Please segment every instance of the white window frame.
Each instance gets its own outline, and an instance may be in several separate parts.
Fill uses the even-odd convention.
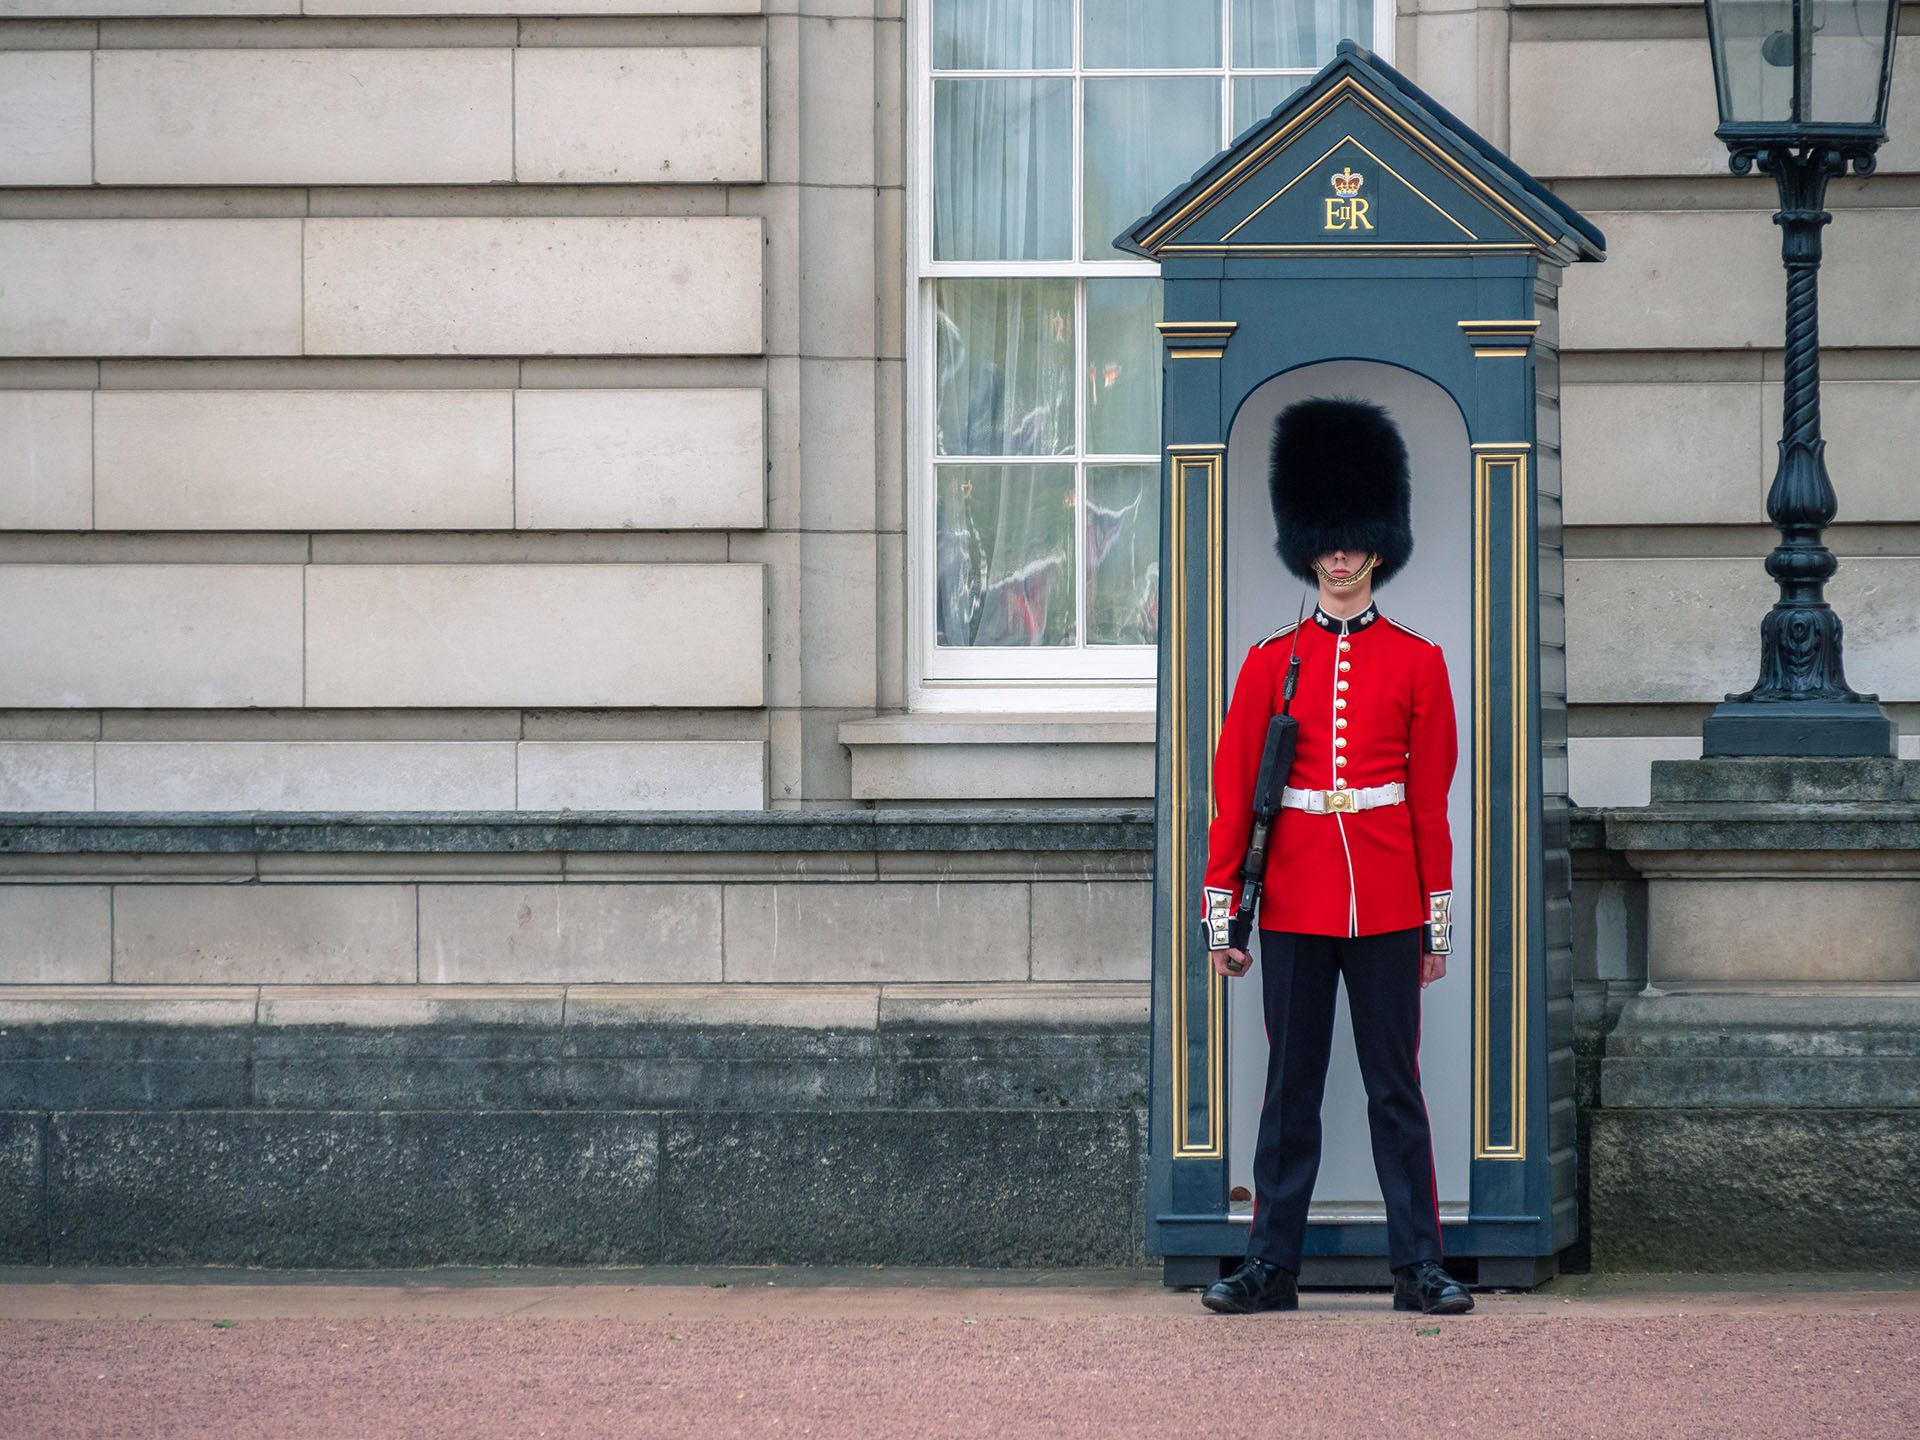
[[[1158,276],[1158,264],[1140,259],[967,262],[932,260],[931,188],[933,133],[932,0],[909,0],[907,43],[913,69],[907,88],[908,168],[905,197],[907,247],[905,365],[907,448],[906,562],[909,708],[934,711],[1044,711],[1151,710],[1155,701],[1157,646],[943,647],[934,644],[935,525],[933,440],[936,420],[933,281],[952,278],[1062,277],[1074,280],[1076,355],[1086,345],[1085,278]],[[1231,65],[1232,0],[1221,0],[1221,65],[1176,69],[1090,69],[1081,64],[1082,0],[1071,0],[1072,66],[1014,71],[951,70],[938,72],[942,79],[1061,78],[1071,81],[1073,247],[1076,257],[1083,247],[1083,82],[1085,78],[1213,78],[1221,85],[1221,148],[1234,139],[1233,79],[1269,76],[1311,77],[1315,69],[1234,69]],[[1066,456],[977,457],[986,465],[1068,465],[1076,470],[1076,494],[1083,494],[1087,466],[1142,464],[1161,468],[1162,454],[1087,456],[1084,367],[1076,363],[1074,376],[1075,452]],[[1370,49],[1389,58],[1396,8],[1392,0],[1374,0],[1375,24]],[[1075,569],[1076,635],[1084,635],[1085,578]],[[1084,530],[1076,514],[1076,538]]]

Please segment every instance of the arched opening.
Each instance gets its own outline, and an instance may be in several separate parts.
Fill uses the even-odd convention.
[[[1226,457],[1226,674],[1235,676],[1249,646],[1294,619],[1304,588],[1278,563],[1267,483],[1267,458],[1273,422],[1284,406],[1312,395],[1357,395],[1373,400],[1390,411],[1406,439],[1412,472],[1414,549],[1410,563],[1375,594],[1380,611],[1406,623],[1443,646],[1452,682],[1461,753],[1449,809],[1454,853],[1455,940],[1447,977],[1423,993],[1420,1069],[1431,1123],[1443,1219],[1467,1216],[1472,1138],[1471,939],[1477,911],[1472,883],[1471,451],[1467,427],[1453,396],[1435,381],[1401,367],[1372,361],[1342,360],[1312,364],[1274,376],[1250,393],[1233,419]],[[1366,1105],[1343,987],[1324,1106],[1323,1153],[1312,1204],[1314,1221],[1384,1220],[1365,1116]],[[1268,1052],[1257,958],[1252,972],[1227,984],[1229,1186],[1251,1190],[1253,1155]],[[1231,1213],[1245,1217],[1249,1203],[1235,1202]]]

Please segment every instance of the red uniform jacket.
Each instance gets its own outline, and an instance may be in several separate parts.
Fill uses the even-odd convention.
[[[1289,784],[1300,789],[1343,790],[1405,782],[1405,802],[1344,813],[1282,808],[1274,824],[1257,918],[1260,929],[1353,937],[1425,925],[1428,950],[1447,954],[1451,949],[1452,850],[1446,803],[1457,760],[1456,715],[1441,647],[1370,606],[1344,621],[1316,607],[1298,632],[1299,676],[1290,711],[1300,724]],[[1227,919],[1240,900],[1240,875],[1251,831],[1253,791],[1270,718],[1278,709],[1295,628],[1291,624],[1250,649],[1236,681],[1214,758],[1215,817],[1210,826],[1202,908],[1212,948],[1225,948]]]

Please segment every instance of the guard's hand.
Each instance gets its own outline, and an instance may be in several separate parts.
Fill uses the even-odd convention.
[[[1423,989],[1430,984],[1444,977],[1446,973],[1446,955],[1423,951],[1421,956],[1420,973],[1420,982]]]
[[[1243,950],[1229,947],[1225,949],[1215,949],[1210,951],[1212,967],[1216,973],[1228,977],[1237,977],[1245,974],[1251,962],[1251,955]]]

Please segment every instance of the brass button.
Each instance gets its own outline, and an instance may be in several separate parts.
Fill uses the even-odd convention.
[[[1346,700],[1337,698],[1335,702],[1335,709],[1345,709],[1347,704]],[[1344,689],[1344,681],[1342,685]]]
[[[1345,640],[1341,640],[1338,646],[1339,652],[1348,652],[1351,648],[1350,641]]]
[[[1337,736],[1334,742],[1336,748],[1344,748],[1348,742],[1344,736]]]
[[[1337,681],[1337,688],[1340,692],[1349,689],[1349,682],[1344,679]],[[1336,704],[1340,703],[1338,700]]]
[[[1343,755],[1335,757],[1335,764],[1338,766],[1344,766],[1347,762],[1345,757]]]
[[[1337,730],[1346,728],[1348,721],[1343,717],[1338,717],[1335,722]]]
[[[1344,789],[1346,786],[1346,781],[1342,778],[1336,778],[1333,786],[1337,789]]]
[[[1350,671],[1351,665],[1350,661],[1343,660],[1337,663],[1339,670],[1343,672]]]

